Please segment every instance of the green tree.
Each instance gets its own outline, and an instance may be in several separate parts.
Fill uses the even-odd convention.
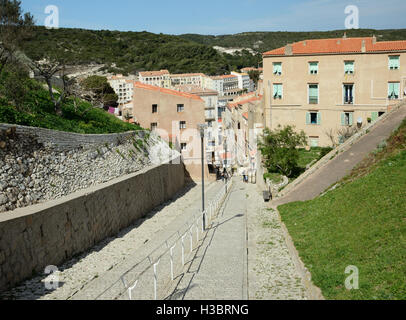
[[[264,133],[259,142],[259,146],[263,156],[265,165],[269,172],[276,172],[284,175],[290,177],[298,165],[299,155],[298,148],[303,147],[307,145],[307,138],[304,132],[296,133],[293,126],[287,126],[283,128],[280,125],[274,132],[268,129],[264,129]]]
[[[110,106],[117,106],[118,97],[114,90],[108,82],[106,77],[94,75],[95,76],[90,76],[83,80],[81,83],[82,88],[88,93],[88,97],[93,104],[102,104],[103,107]]]
[[[257,70],[252,70],[248,72],[248,74],[251,80],[254,82],[256,88],[257,87],[258,82],[260,78],[260,72]]]
[[[31,28],[34,24],[34,20],[32,15],[28,13],[23,14],[21,8],[21,1],[13,0],[0,0],[0,72],[2,72],[6,65],[13,57],[21,41],[28,37]]]

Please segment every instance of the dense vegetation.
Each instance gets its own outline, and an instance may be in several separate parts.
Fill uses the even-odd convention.
[[[321,31],[303,32],[250,32],[231,35],[221,35],[217,36],[207,35],[190,34],[180,35],[181,38],[198,43],[210,46],[219,46],[229,48],[250,48],[260,53],[285,46],[285,44],[310,39],[334,38],[343,36],[346,31],[348,37],[368,37],[376,34],[378,41],[401,40],[406,40],[406,29],[388,30],[360,29],[352,29],[350,30]]]
[[[68,98],[62,104],[62,116],[55,115],[54,106],[47,91],[42,84],[34,80],[26,79],[24,82],[24,95],[23,100],[19,108],[15,106],[7,95],[0,94],[0,123],[7,123],[46,128],[61,131],[94,134],[122,132],[141,129],[138,126],[124,122],[104,111],[103,109],[95,108],[88,102],[74,98]],[[5,74],[0,82],[0,92],[2,92],[4,80]]]
[[[406,29],[394,30],[374,30],[370,29],[344,30],[321,32],[254,32],[219,36],[188,34],[178,36],[143,32],[126,32],[103,30],[70,29],[66,28],[48,30],[44,27],[34,27],[31,37],[21,42],[22,49],[32,59],[41,59],[44,52],[53,52],[69,64],[80,65],[93,63],[105,65],[104,69],[110,72],[127,74],[141,71],[167,69],[172,73],[201,72],[211,75],[223,74],[246,67],[258,66],[262,61],[261,53],[286,45],[287,43],[309,39],[340,37],[346,32],[348,37],[377,35],[378,40],[406,40]],[[233,55],[218,52],[212,46],[248,48],[255,50],[258,54],[253,56],[247,49]]]
[[[387,142],[381,144],[377,150],[358,166],[341,182],[337,188],[311,201],[292,203],[278,207],[281,215],[307,268],[311,271],[314,283],[321,288],[326,299],[395,299],[404,300],[406,296],[406,215],[406,118],[400,127]],[[344,272],[348,266],[356,266],[359,270],[359,290],[346,290],[345,281],[349,275]]]
[[[20,46],[27,56],[35,60],[42,59],[44,52],[52,52],[67,64],[78,65],[94,63],[99,64],[105,64],[105,69],[110,72],[121,73],[134,73],[138,71],[168,69],[171,73],[202,72],[211,75],[222,74],[248,66],[257,65],[261,57],[253,55],[246,51],[234,56],[221,53],[209,46],[189,41],[176,36],[143,32],[124,32],[103,30],[99,31],[79,29],[68,29],[64,28],[48,30],[44,27],[35,27],[30,38],[22,42]]]

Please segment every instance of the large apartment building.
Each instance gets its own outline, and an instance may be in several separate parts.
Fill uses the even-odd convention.
[[[202,73],[187,73],[185,74],[172,74],[170,75],[171,83],[171,87],[173,88],[180,85],[192,85],[202,87],[203,85],[203,79],[207,76]]]
[[[120,75],[113,76],[107,79],[110,85],[118,96],[118,104],[120,105],[124,105],[131,102],[132,101],[133,91],[133,80],[130,80],[123,77],[123,75],[119,74]]]
[[[139,82],[149,85],[156,86],[164,88],[170,88],[171,86],[171,81],[170,74],[168,70],[162,70],[158,71],[151,71],[139,72]]]
[[[336,143],[343,140],[339,133],[344,129],[354,126],[362,126],[384,114],[406,96],[406,41],[377,41],[376,37],[360,38],[344,38],[331,39],[309,40],[298,42],[263,54],[264,66],[264,95],[266,126],[273,129],[280,125],[295,125],[298,130],[303,130],[309,138],[311,146],[325,146],[333,144],[329,136],[333,135]]]

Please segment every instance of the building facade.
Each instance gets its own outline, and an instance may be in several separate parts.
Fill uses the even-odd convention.
[[[165,88],[170,88],[171,86],[171,81],[170,74],[168,70],[161,70],[159,71],[151,71],[139,72],[139,82],[149,85]]]
[[[108,78],[108,81],[110,85],[118,96],[118,101],[117,101],[119,105],[123,105],[131,102],[132,101],[133,93],[133,85],[134,81],[133,80],[129,80],[123,77],[123,75],[118,75]]]
[[[180,151],[187,169],[192,179],[198,181],[201,177],[201,142],[200,135],[197,129],[199,124],[205,124],[206,120],[206,103],[202,98],[194,94],[177,91],[144,84],[138,82],[134,83],[133,112],[136,121],[143,127],[155,131],[165,140],[172,143],[173,147]],[[205,168],[206,176],[208,177],[208,161],[204,153]]]
[[[342,142],[342,132],[354,127],[361,127],[381,116],[406,97],[406,41],[393,41],[379,42],[375,37],[363,38],[342,38],[334,39],[306,40],[264,53],[264,96],[265,126],[274,129],[281,125],[294,125],[297,130],[304,130],[309,139],[310,146],[326,146]]]

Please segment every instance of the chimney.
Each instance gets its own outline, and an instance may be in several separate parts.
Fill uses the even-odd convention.
[[[303,43],[304,46],[306,46],[306,39]]]
[[[377,41],[377,39],[375,35],[373,35],[372,40],[372,44],[375,45]]]
[[[361,52],[364,53],[366,52],[366,45],[365,40],[362,40],[362,45]]]
[[[347,39],[347,36],[346,31],[343,36],[343,39]]]
[[[293,49],[292,44],[287,44],[285,48],[285,55],[293,55]]]

